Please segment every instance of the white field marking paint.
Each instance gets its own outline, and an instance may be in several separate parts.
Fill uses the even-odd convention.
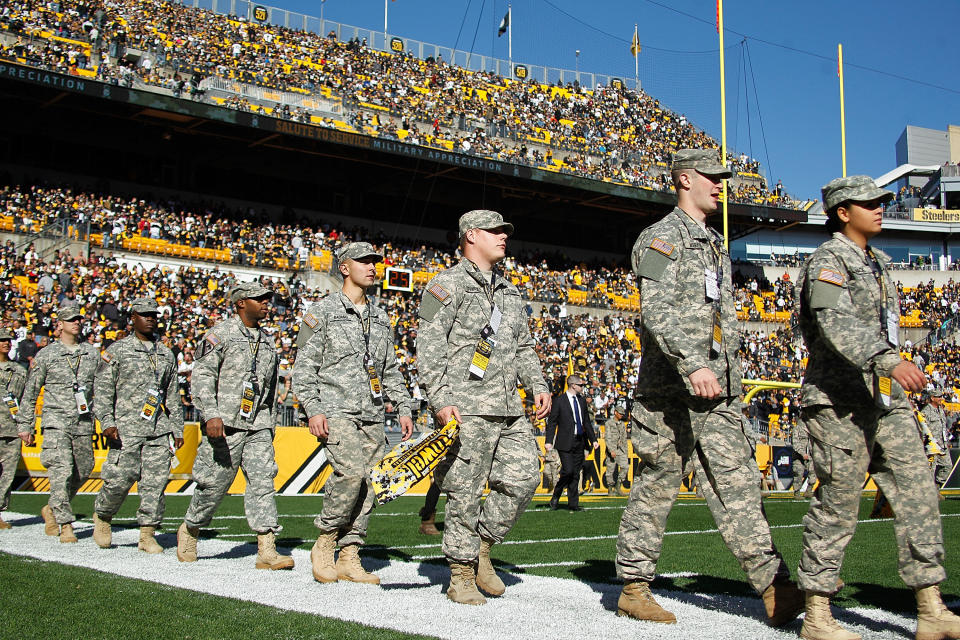
[[[612,583],[589,583],[566,579],[529,575],[504,576],[508,591],[503,597],[490,599],[485,607],[460,606],[448,601],[441,591],[450,573],[444,565],[365,559],[366,568],[377,571],[384,584],[380,587],[343,582],[321,586],[312,579],[308,550],[292,550],[297,566],[293,571],[258,571],[254,569],[255,545],[200,539],[198,563],[182,564],[174,557],[175,533],[159,534],[158,541],[167,549],[163,555],[149,555],[136,550],[137,529],[114,529],[115,548],[101,551],[93,544],[89,525],[78,528],[80,544],[64,545],[43,533],[42,521],[36,516],[8,512],[7,519],[14,528],[0,532],[0,552],[77,566],[180,588],[259,603],[280,609],[319,615],[412,633],[424,633],[452,640],[502,640],[504,629],[510,629],[511,640],[536,640],[594,635],[599,627],[604,638],[631,640],[651,633],[665,640],[687,640],[692,637],[738,640],[747,637],[781,640],[795,640],[800,623],[795,622],[780,631],[766,627],[762,602],[759,598],[660,590],[656,596],[663,606],[677,615],[679,624],[662,626],[614,616],[621,585]],[[839,622],[870,640],[899,640],[913,633],[915,623],[911,617],[872,609],[834,609]]]
[[[599,536],[584,536],[560,538],[514,540],[506,540],[498,545],[527,545],[532,544],[589,541],[616,539],[618,535],[601,535]],[[667,531],[664,536],[694,535],[720,533],[718,529],[706,529],[702,530],[691,530]],[[395,549],[418,549],[439,548],[441,543],[422,543],[424,544],[389,547]],[[871,519],[857,520],[858,524],[868,524],[882,522],[892,522],[891,517],[881,519]],[[770,529],[784,529],[803,528],[803,523],[784,525],[771,525]],[[956,514],[942,514],[940,518],[949,518],[960,517],[960,513]]]

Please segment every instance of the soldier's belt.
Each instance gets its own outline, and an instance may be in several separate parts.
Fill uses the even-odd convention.
[[[384,504],[402,495],[434,469],[457,438],[460,430],[459,423],[452,419],[441,428],[422,435],[418,440],[399,443],[378,463],[371,469],[370,476],[378,504]]]

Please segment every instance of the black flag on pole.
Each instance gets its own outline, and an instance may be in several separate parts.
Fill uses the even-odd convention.
[[[498,29],[498,37],[501,37],[505,33],[506,33],[510,24],[510,11],[508,10],[501,22]]]

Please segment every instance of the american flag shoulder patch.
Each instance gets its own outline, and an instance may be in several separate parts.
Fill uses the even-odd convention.
[[[659,238],[654,238],[650,243],[649,247],[669,257],[673,252],[675,248],[673,244]]]
[[[318,320],[312,314],[308,313],[303,316],[303,323],[307,325],[309,328],[313,329],[318,325]]]
[[[844,282],[844,276],[837,271],[824,268],[820,270],[817,280],[825,282],[838,286],[842,286]]]
[[[439,283],[435,283],[426,290],[432,295],[439,301],[443,303],[450,297],[450,293],[443,288]]]
[[[217,346],[222,341],[216,335],[216,334],[212,332],[208,332],[205,337],[205,340],[210,343],[211,346]]]
[[[111,354],[106,350],[105,350],[101,352],[101,357],[103,361],[107,363],[111,363],[113,358]]]

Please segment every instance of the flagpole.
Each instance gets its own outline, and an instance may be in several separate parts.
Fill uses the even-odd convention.
[[[719,37],[720,59],[720,89],[721,111],[721,164],[727,166],[727,141],[725,99],[725,62],[724,39],[723,8],[723,0],[717,0],[717,28]],[[729,250],[728,204],[728,179],[722,181],[723,195],[722,213],[723,223],[724,246]]]
[[[634,53],[635,63],[635,88],[639,91],[641,87],[640,87],[638,67],[638,59],[639,49]],[[635,23],[635,27],[634,42],[639,46],[638,31],[638,25],[639,24]]]
[[[510,69],[510,77],[513,78],[512,51],[512,26],[513,22],[512,15],[512,5],[508,3],[508,26],[508,57]]]
[[[845,124],[844,80],[843,73],[843,63],[842,44],[838,44],[838,69],[840,96],[840,113],[841,135],[842,177],[847,177],[846,143]]]

